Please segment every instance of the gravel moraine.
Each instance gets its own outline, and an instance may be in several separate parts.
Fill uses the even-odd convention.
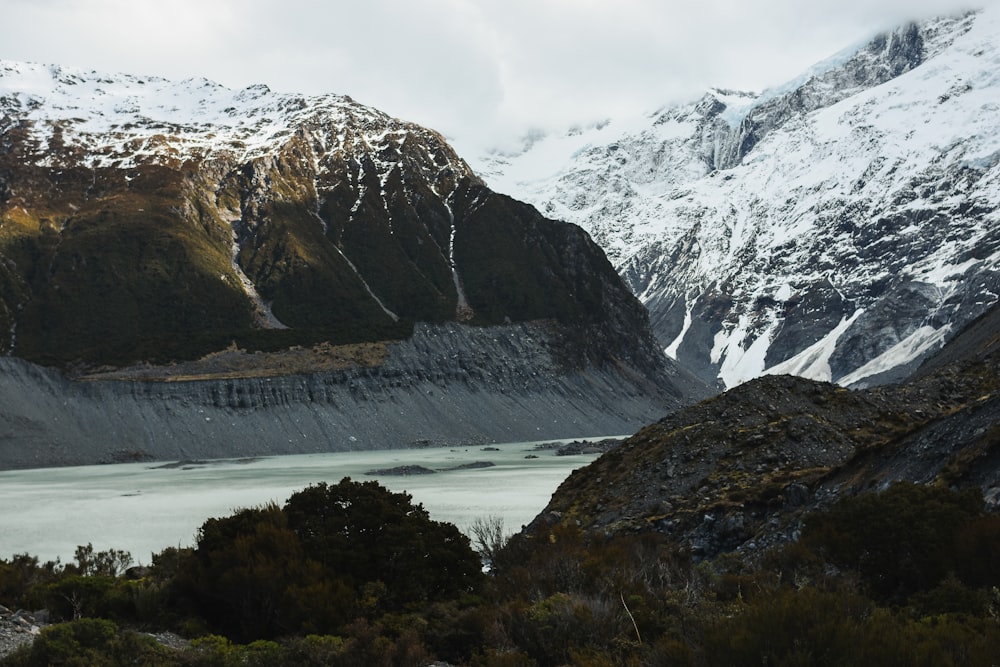
[[[29,630],[7,618],[0,617],[0,660],[10,655],[22,646],[32,643],[40,631],[38,625],[32,625]],[[146,633],[160,644],[176,650],[183,650],[190,647],[190,642],[174,633],[165,631],[156,633]]]
[[[300,375],[178,382],[74,381],[59,373],[12,357],[0,357],[0,432],[5,439],[0,451],[0,470],[137,461],[174,461],[416,447],[432,444],[442,446],[475,445],[632,433],[681,406],[708,395],[708,390],[676,369],[671,373],[643,375],[639,370],[619,365],[567,369],[553,352],[563,343],[545,322],[482,328],[453,325],[418,325],[411,339],[389,345],[389,356],[382,365]]]
[[[29,644],[33,642],[36,636],[37,628],[33,631],[27,631],[5,618],[0,619],[0,658],[6,657],[23,645]]]

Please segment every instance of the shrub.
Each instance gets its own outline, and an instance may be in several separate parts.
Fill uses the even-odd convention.
[[[856,570],[861,576],[875,599],[903,602],[913,593],[933,588],[949,573],[958,569],[955,544],[960,529],[982,515],[984,502],[978,489],[956,492],[943,488],[898,482],[879,494],[865,494],[841,499],[826,511],[807,516],[803,533],[803,542],[838,567]]]
[[[954,563],[957,573],[963,582],[972,587],[1000,587],[1000,516],[992,515],[977,518],[960,527],[956,532],[954,546],[955,550]]]
[[[871,610],[870,602],[859,596],[848,593],[822,593],[810,587],[799,591],[784,589],[771,596],[762,597],[733,617],[718,622],[709,630],[705,647],[708,664],[737,666],[744,665],[826,665],[867,664],[860,660],[858,642],[862,623]]]
[[[77,546],[74,558],[77,564],[73,567],[77,574],[87,576],[91,575],[109,577],[113,578],[122,575],[133,562],[131,554],[126,551],[113,549],[95,552],[92,543],[82,546]]]
[[[359,593],[367,583],[379,582],[383,584],[383,596],[374,601],[379,608],[386,611],[406,609],[409,605],[453,599],[478,590],[483,580],[479,558],[472,549],[469,539],[452,524],[431,520],[421,505],[412,505],[410,494],[390,492],[375,482],[356,483],[347,478],[335,485],[319,484],[292,495],[284,507],[289,527],[301,540],[306,553],[329,571],[336,572],[350,582]]]
[[[336,485],[319,484],[292,495],[283,509],[274,505],[242,510],[228,518],[208,520],[200,530],[196,549],[177,566],[177,589],[215,629],[240,642],[291,634],[334,633],[358,615],[375,616],[457,598],[475,592],[483,581],[479,560],[466,538],[453,525],[432,521],[421,506],[411,504],[409,495],[390,492],[374,482],[356,483],[346,479]]]
[[[117,667],[127,665],[149,666],[175,664],[165,648],[157,644],[152,638],[129,631],[120,631],[114,622],[101,619],[81,619],[46,627],[30,647],[24,647],[3,662],[10,667],[47,667],[55,665],[66,667]]]
[[[16,554],[10,561],[0,560],[0,599],[6,604],[28,607],[39,606],[40,600],[33,594],[36,590],[53,581],[59,576],[61,569],[58,561],[49,561],[41,565],[37,557],[26,554]]]
[[[296,632],[312,623],[325,627],[344,622],[349,617],[353,600],[349,592],[328,577],[320,565],[307,557],[296,534],[288,528],[285,516],[274,504],[261,508],[241,510],[229,518],[207,520],[200,530],[196,548],[179,568],[177,579],[178,589],[195,603],[196,609],[215,627],[234,639],[248,641]]]

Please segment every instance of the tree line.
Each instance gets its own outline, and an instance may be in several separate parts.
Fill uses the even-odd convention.
[[[478,667],[572,665],[988,665],[1000,654],[1000,517],[987,511],[980,491],[898,483],[884,491],[845,498],[805,517],[800,540],[751,559],[730,555],[702,562],[662,534],[594,535],[573,527],[550,526],[508,537],[495,517],[476,522],[472,541],[451,524],[434,521],[408,494],[390,492],[376,483],[343,479],[339,484],[317,484],[292,495],[284,505],[268,504],[204,522],[193,548],[169,548],[153,556],[150,567],[128,570],[130,555],[120,551],[96,552],[88,545],[77,550],[73,563],[42,563],[27,554],[0,561],[0,600],[28,608],[47,607],[58,622],[44,628],[36,641],[0,662],[12,666],[47,665],[426,665],[435,660]],[[185,649],[167,648],[144,632],[168,629],[190,640]]]

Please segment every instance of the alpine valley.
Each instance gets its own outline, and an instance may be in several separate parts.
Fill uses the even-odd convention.
[[[438,134],[338,96],[304,97],[272,93],[262,85],[235,92],[205,80],[173,81],[0,61],[0,349],[5,355],[0,376],[0,467],[16,467],[154,458],[219,457],[456,442],[473,443],[629,433],[671,409],[711,393],[705,385],[662,355],[652,336],[646,312],[587,234],[574,225],[545,219],[534,208],[490,191]]]
[[[56,620],[0,664],[164,664],[580,666],[635,665],[996,665],[1000,642],[1000,16],[999,7],[903,26],[849,48],[782,87],[759,94],[719,90],[644,117],[531,137],[518,152],[488,154],[471,169],[438,134],[338,96],[300,97],[253,87],[236,92],[204,80],[176,81],[0,61],[0,469],[125,460],[181,459],[632,434],[568,476],[539,515],[513,537],[495,517],[471,526],[472,540],[374,482],[321,483],[276,502],[205,521],[194,548],[169,547],[123,578],[130,554],[79,546],[75,564],[41,563],[27,553],[0,563],[0,592],[18,612],[0,606],[0,628]],[[130,628],[172,630],[151,637]]]
[[[712,89],[697,101],[666,107],[639,119],[617,119],[556,135],[535,134],[519,151],[484,156],[476,168],[495,187],[536,205],[544,214],[581,224],[605,248],[614,265],[648,309],[661,348],[706,380],[729,388],[765,373],[786,373],[848,385],[872,385],[901,378],[996,301],[1000,286],[1000,7],[907,25],[841,52],[780,87],[759,94]]]

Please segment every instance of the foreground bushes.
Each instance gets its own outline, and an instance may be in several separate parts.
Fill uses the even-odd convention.
[[[999,526],[996,516],[986,513],[979,493],[898,484],[881,493],[851,497],[806,518],[801,540],[750,564],[731,557],[697,564],[661,534],[596,537],[564,525],[490,545],[491,575],[485,580],[469,543],[453,526],[434,522],[404,494],[393,494],[373,483],[344,482],[308,488],[284,504],[246,510],[204,524],[195,549],[162,551],[143,580],[131,581],[107,573],[82,575],[81,560],[62,569],[21,556],[0,565],[0,590],[22,590],[27,597],[76,600],[83,619],[47,628],[33,646],[2,663],[13,665],[426,665],[434,659],[480,667],[570,665],[990,665],[1000,653]],[[127,628],[163,628],[168,624],[196,638],[186,651],[168,649]],[[84,550],[82,562],[106,562],[100,556]],[[65,619],[78,612],[61,607]]]
[[[979,587],[1000,585],[1000,517],[985,515],[982,496],[977,489],[971,489],[958,493],[945,488],[897,483],[881,494],[867,494],[843,499],[827,511],[811,515],[805,523],[802,542],[824,560],[844,569],[856,572],[863,580],[866,592],[879,601],[889,603],[904,603],[915,594],[935,588],[950,574],[958,576],[964,583]]]
[[[386,614],[420,610],[428,605],[476,595],[484,582],[480,562],[468,539],[455,526],[431,520],[423,507],[413,505],[408,494],[390,492],[374,482],[357,483],[346,479],[336,485],[319,484],[293,495],[282,509],[274,505],[241,511],[225,519],[211,519],[202,526],[194,551],[179,561],[173,588],[175,606],[202,617],[213,631],[242,642],[281,636],[334,633],[358,616],[372,620]]]
[[[126,665],[146,665],[179,664],[171,662],[172,657],[168,649],[157,644],[153,638],[133,632],[121,632],[115,623],[108,620],[87,618],[47,627],[30,647],[24,648],[2,662],[13,667],[60,665],[68,667],[115,667]]]

